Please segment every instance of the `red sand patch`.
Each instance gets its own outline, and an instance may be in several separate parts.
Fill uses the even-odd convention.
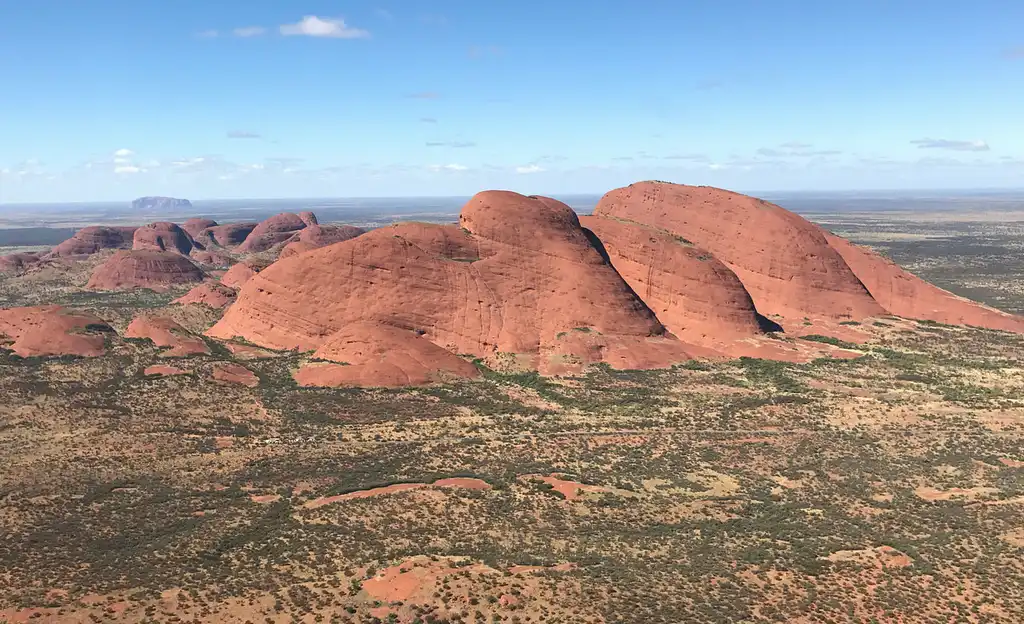
[[[873,565],[879,569],[892,568],[903,568],[913,565],[912,559],[904,553],[887,545],[877,547],[854,550],[844,550],[835,552],[823,558],[835,562],[850,561],[868,565]]]
[[[267,495],[253,495],[249,497],[253,502],[263,504],[267,504],[275,502],[280,500],[281,496],[277,494],[271,494]]]
[[[328,497],[321,497],[305,503],[303,507],[309,509],[314,509],[337,502],[348,500],[369,498],[386,494],[430,487],[440,487],[479,490],[490,489],[491,485],[481,479],[467,478],[447,478],[438,480],[432,483],[403,483],[356,491]]]
[[[180,369],[175,367],[163,365],[153,365],[144,369],[143,374],[149,376],[172,376],[188,374],[188,371]]]
[[[1000,458],[999,461],[1003,464],[1008,467],[1015,468],[1020,468],[1024,467],[1024,461],[1015,460],[1010,458]]]
[[[523,475],[523,478],[530,479],[535,479],[551,485],[553,489],[563,495],[566,500],[573,500],[586,493],[599,493],[612,492],[615,490],[601,486],[581,483],[563,479],[555,475]]]
[[[550,566],[534,566],[520,565],[512,566],[508,568],[509,573],[514,574],[530,573],[547,571],[562,572],[569,571],[576,568],[576,563],[561,563]]]

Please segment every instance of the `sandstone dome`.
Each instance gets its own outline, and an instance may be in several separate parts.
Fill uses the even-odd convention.
[[[185,255],[190,254],[194,246],[191,236],[179,226],[170,222],[156,222],[138,228],[134,231],[132,250],[141,250],[171,251]]]
[[[68,257],[90,255],[106,249],[129,249],[132,245],[135,227],[123,227],[89,226],[78,231],[72,237],[53,248],[48,255],[52,257]]]
[[[155,290],[163,290],[176,285],[201,282],[204,278],[203,272],[186,257],[170,251],[134,250],[117,252],[94,270],[86,287],[90,289],[103,290],[112,290],[126,288],[147,288]]]
[[[91,357],[99,356],[105,353],[106,336],[115,335],[113,329],[104,321],[88,313],[70,310],[57,306],[37,306],[29,307],[0,309],[0,346],[10,349],[21,357],[72,355]],[[2,338],[6,338],[9,343],[5,345]]]
[[[287,241],[294,232],[306,228],[311,220],[308,216],[304,219],[295,213],[281,213],[259,223],[246,238],[244,242],[239,247],[239,251],[247,253],[253,253],[265,251],[280,243]]]

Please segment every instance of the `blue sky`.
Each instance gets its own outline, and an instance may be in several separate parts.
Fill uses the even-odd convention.
[[[652,178],[752,191],[911,188],[1024,187],[1024,3],[1018,0],[700,1],[418,1],[0,0],[0,202],[123,200],[148,193],[197,198],[460,195],[491,187],[550,194],[601,192],[636,180]]]

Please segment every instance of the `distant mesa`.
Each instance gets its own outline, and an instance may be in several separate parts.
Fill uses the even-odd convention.
[[[141,250],[171,251],[185,255],[191,254],[194,246],[192,238],[182,227],[170,222],[157,222],[136,229],[133,236],[133,250]]]
[[[136,227],[89,226],[78,231],[72,237],[53,248],[45,257],[70,257],[90,255],[108,249],[130,249],[133,244],[133,237]]]
[[[176,198],[156,196],[148,196],[133,200],[132,205],[132,209],[136,211],[157,211],[180,210],[188,210],[192,208],[192,204],[189,200]]]
[[[95,269],[87,285],[88,289],[103,290],[111,290],[135,288],[146,288],[154,290],[165,290],[170,287],[185,284],[202,282],[205,276],[202,271],[186,257],[178,253],[167,251],[143,250],[119,251]]]
[[[239,251],[247,253],[254,253],[266,251],[278,244],[289,240],[294,232],[316,224],[314,216],[310,213],[303,213],[305,217],[292,213],[282,213],[264,220],[258,224],[239,247]]]
[[[88,313],[68,310],[58,306],[29,307],[0,309],[0,346],[11,350],[20,357],[73,355],[87,357],[96,357],[104,354],[107,337],[115,334],[113,329],[104,321]]]
[[[143,314],[134,318],[129,325],[124,335],[128,338],[139,338],[151,340],[156,346],[167,348],[160,354],[167,357],[178,357],[199,354],[210,354],[210,349],[203,339],[190,333],[179,324],[171,319],[162,316],[150,314]]]
[[[236,291],[217,282],[210,281],[206,281],[192,289],[186,294],[171,303],[184,305],[193,304],[200,304],[208,306],[215,309],[223,309],[234,302],[236,295]]]

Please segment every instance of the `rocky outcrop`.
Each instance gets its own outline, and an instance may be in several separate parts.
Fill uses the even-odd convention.
[[[184,305],[193,304],[200,304],[208,306],[215,309],[223,309],[234,302],[237,292],[233,289],[216,282],[208,281],[197,286],[181,297],[173,301],[172,303]]]
[[[128,288],[147,288],[155,290],[163,290],[176,285],[201,282],[204,278],[203,272],[186,257],[174,252],[146,250],[118,251],[95,269],[87,285],[88,289],[105,290],[112,290]]]
[[[59,306],[39,306],[16,308],[0,309],[0,347],[9,349],[21,357],[72,355],[90,357],[103,356],[107,337],[116,335],[111,327],[104,321],[90,314],[66,309]]]
[[[171,251],[185,255],[191,254],[194,246],[192,238],[188,233],[176,224],[169,222],[156,222],[139,228],[134,232],[132,249],[139,250]]]
[[[239,247],[239,251],[246,253],[254,253],[268,250],[276,245],[288,241],[296,231],[306,228],[310,221],[315,222],[315,217],[311,220],[308,215],[305,219],[294,213],[281,213],[259,223]],[[309,215],[312,213],[303,213]]]
[[[271,264],[267,261],[255,259],[250,259],[245,261],[237,263],[227,270],[221,278],[221,284],[231,288],[240,288],[254,276]]]
[[[162,316],[150,314],[143,314],[133,319],[125,333],[125,337],[134,338],[149,339],[157,346],[166,348],[161,355],[173,357],[210,353],[209,347],[203,339],[190,333],[180,325],[171,319]]]
[[[957,296],[919,278],[868,248],[857,245],[825,231],[825,236],[831,247],[839,253],[878,303],[890,313],[899,316],[957,325],[969,325],[978,327],[1024,333],[1024,317],[1009,314]]]
[[[132,246],[135,227],[123,227],[89,226],[78,231],[72,237],[53,248],[49,253],[48,257],[69,257],[90,255],[106,249],[128,249]]]
[[[310,225],[292,236],[279,254],[279,258],[285,258],[315,249],[347,240],[363,234],[365,230],[354,226],[346,225]]]
[[[258,223],[232,223],[208,227],[201,231],[198,235],[193,235],[195,240],[202,243],[207,247],[216,246],[231,248],[242,244],[256,227]]]
[[[600,201],[594,212],[596,216],[638,223],[664,230],[708,251],[737,275],[762,315],[780,315],[783,324],[800,325],[804,318],[834,320],[859,319],[885,313],[836,250],[832,248],[819,228],[801,217],[773,204],[751,197],[709,187],[696,187],[654,182],[642,182],[608,192]]]
[[[186,220],[180,227],[186,232],[195,240],[204,230],[218,226],[218,224],[215,220],[201,217],[194,217]]]
[[[665,328],[593,245],[572,209],[556,200],[495,191],[477,194],[462,210],[459,227],[411,223],[376,229],[349,240],[278,261],[245,283],[236,302],[208,334],[221,338],[242,337],[262,346],[280,349],[318,350],[336,333],[357,321],[412,332],[447,352],[491,358],[510,353],[544,372],[571,372],[593,362],[607,362],[619,368],[660,366],[690,358],[689,346],[665,334]]]
[[[213,366],[212,373],[212,378],[223,383],[243,385],[250,388],[258,386],[259,382],[259,378],[250,370],[240,365],[231,363],[218,363]]]
[[[132,205],[132,209],[136,211],[157,211],[180,210],[189,210],[193,207],[189,200],[176,198],[156,196],[148,196],[133,200]]]
[[[0,273],[5,273],[18,274],[40,261],[40,254],[34,253],[15,253],[1,256],[0,257]]]

